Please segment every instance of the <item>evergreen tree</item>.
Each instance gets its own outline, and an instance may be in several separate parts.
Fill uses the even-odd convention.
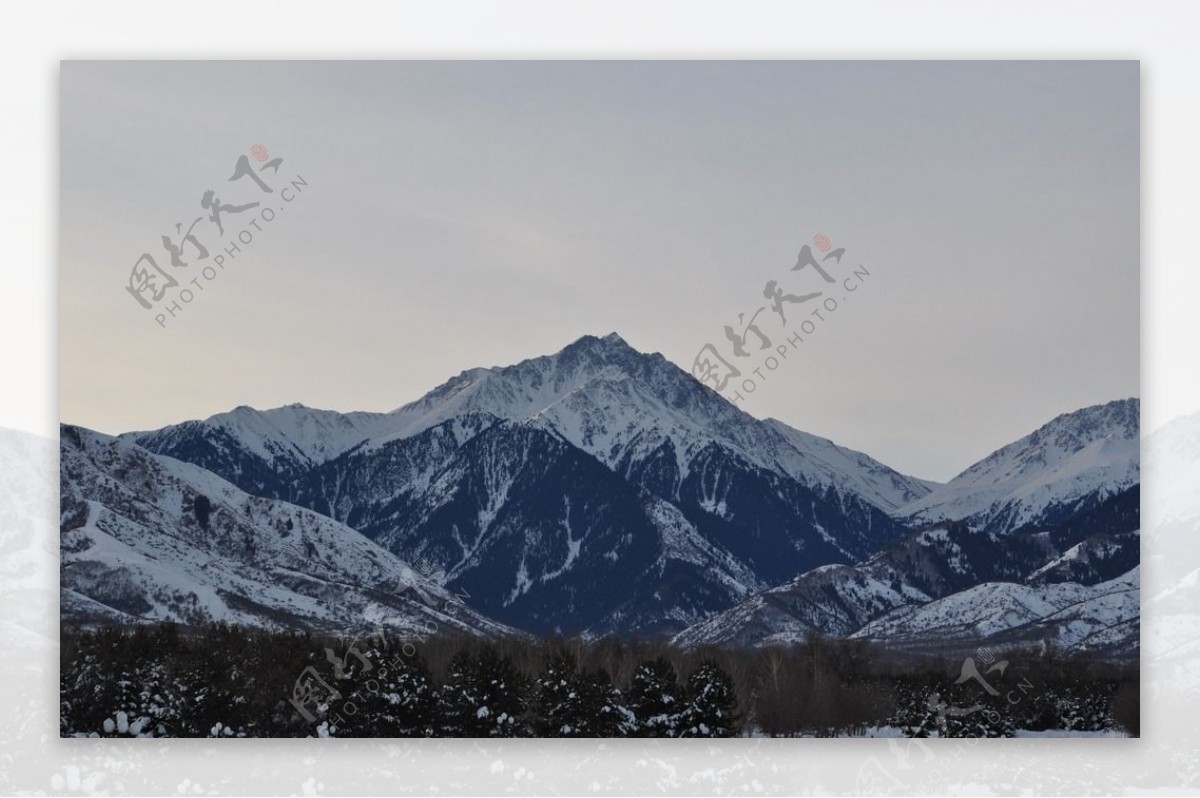
[[[580,732],[587,723],[584,713],[582,683],[574,656],[568,653],[562,653],[551,657],[540,677],[535,681],[534,707],[535,719],[534,723],[535,735],[542,737],[565,737],[586,736]]]
[[[427,737],[433,734],[436,708],[436,697],[427,667],[419,655],[406,656],[398,646],[390,648],[370,646],[363,653],[372,668],[355,679],[342,705],[345,728],[334,730],[335,736],[356,737]],[[346,709],[352,706],[354,715],[346,717]]]
[[[92,654],[82,656],[70,673],[64,673],[64,686],[60,727],[65,733],[110,737],[150,737],[175,736],[188,731],[178,723],[184,700],[179,688],[168,675],[167,670],[161,663],[149,662],[141,665],[133,664],[117,673],[102,666],[99,658]],[[103,685],[102,689],[93,689],[91,697],[87,695],[90,685]]]
[[[577,736],[602,737],[625,737],[635,734],[637,730],[636,718],[633,712],[626,706],[621,693],[612,683],[609,674],[602,669],[596,669],[588,674],[583,680],[582,688],[583,696],[583,715],[587,720],[585,728],[588,733]]]
[[[641,663],[635,670],[630,687],[629,706],[636,718],[636,737],[672,737],[677,736],[683,704],[675,671],[669,661],[660,656],[654,660]]]
[[[622,703],[620,692],[612,684],[608,672],[598,669],[585,674],[579,671],[575,657],[568,653],[562,653],[551,658],[535,686],[535,734],[544,737],[612,737],[625,736],[635,730],[633,715]]]
[[[467,737],[504,737],[525,736],[528,683],[508,657],[502,657],[490,646],[475,655],[465,652],[458,653],[451,660],[445,684],[439,694],[439,716],[442,724],[437,730],[438,736]]]
[[[60,689],[60,730],[65,734],[114,737],[177,736],[188,732],[180,718],[186,703],[186,694],[160,659],[162,651],[174,651],[178,644],[177,629],[169,624],[153,629],[140,628],[129,634],[108,627],[84,639],[75,657],[63,664]]]
[[[218,623],[205,628],[203,641],[193,641],[188,647],[192,654],[179,661],[177,675],[186,695],[180,734],[187,736],[261,736],[264,718],[256,705],[257,699],[269,690],[278,690],[279,686],[265,677],[264,656],[260,634],[224,623]]]
[[[729,675],[712,660],[706,660],[697,667],[688,678],[685,690],[685,706],[680,716],[679,737],[732,737],[738,732],[736,712],[737,702],[733,681]]]

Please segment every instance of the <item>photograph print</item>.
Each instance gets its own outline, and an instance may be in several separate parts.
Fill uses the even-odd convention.
[[[1135,61],[438,61],[64,61],[61,66],[60,370],[61,736],[66,737],[656,737],[1139,737],[1139,64]]]

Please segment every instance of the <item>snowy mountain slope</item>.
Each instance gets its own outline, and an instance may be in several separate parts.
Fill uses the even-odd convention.
[[[1148,556],[1145,567],[1153,570],[1155,584],[1173,583],[1200,568],[1200,549],[1194,544],[1200,532],[1200,412],[1176,419],[1147,436],[1144,446],[1146,477],[1146,505],[1154,508],[1154,523],[1145,528]]]
[[[28,433],[0,428],[0,604],[8,640],[47,641],[54,637],[57,621],[53,614],[53,598],[57,587],[56,580],[58,553],[53,543],[57,501],[55,441]]]
[[[1092,594],[1082,601],[1064,608],[1035,624],[1023,634],[1029,640],[1052,640],[1063,649],[1122,655],[1135,654],[1140,647],[1140,566],[1116,579],[1090,587]],[[1019,638],[1023,630],[1017,630],[1010,638]]]
[[[1034,586],[1009,583],[986,583],[921,606],[902,607],[867,624],[852,636],[887,641],[891,644],[975,642],[989,640],[1011,644],[1021,642],[1036,643],[1051,640],[1064,649],[1129,648],[1130,623],[1137,621],[1139,609],[1139,570],[1135,568],[1116,579],[1090,586],[1062,583]]]
[[[392,413],[343,414],[293,406],[262,412],[246,409],[128,437],[159,453],[204,467],[250,493],[309,508],[361,533],[401,559],[429,563],[437,583],[470,593],[472,605],[487,616],[537,633],[628,634],[682,633],[689,640],[788,640],[811,630],[844,636],[899,608],[928,603],[989,582],[1029,583],[1039,589],[1052,583],[1105,581],[1137,551],[1136,498],[1127,494],[1138,481],[1136,398],[1066,414],[978,463],[944,487],[907,477],[862,454],[771,420],[753,419],[661,356],[637,352],[617,335],[583,337],[554,354],[503,367],[470,369]]]
[[[1200,529],[1200,412],[1175,419],[1149,434],[1144,441],[1144,466],[1147,477],[1145,505],[1152,510],[1147,515],[1145,530],[1146,542],[1143,570],[1147,571],[1143,655],[1144,672],[1149,673],[1155,685],[1156,694],[1195,695],[1200,687],[1200,549],[1195,545]]]
[[[1051,586],[1040,590],[1024,585],[991,582],[982,584],[923,605],[905,607],[869,623],[853,636],[888,640],[893,643],[920,638],[943,640],[965,638],[982,640],[997,633],[1047,616],[1066,606],[1082,601],[1087,591],[1081,586],[1070,583]]]
[[[509,367],[469,370],[391,415],[398,423],[390,438],[405,437],[467,412],[483,413],[548,429],[622,473],[667,448],[675,456],[676,480],[686,479],[695,454],[716,443],[756,466],[788,476],[815,490],[831,488],[844,495],[860,497],[882,509],[892,510],[929,492],[931,483],[900,474],[861,453],[839,447],[827,440],[794,430],[775,420],[757,421],[658,354],[640,354],[614,333],[601,337],[585,336],[553,355],[530,359]],[[386,443],[387,436],[372,443]]]
[[[833,637],[849,636],[872,620],[899,608],[918,606],[998,577],[1022,578],[1029,570],[1029,557],[1036,566],[1057,553],[1044,539],[1016,540],[974,530],[963,524],[948,524],[909,534],[857,565],[818,567],[682,632],[675,640],[681,644],[730,643],[742,645],[795,642],[811,632]]]
[[[1086,603],[1093,585],[1112,582],[1138,565],[1138,488],[1134,486],[1055,526],[1040,532],[989,532],[958,522],[944,523],[906,535],[858,565],[820,567],[761,593],[680,633],[674,639],[681,644],[761,645],[797,641],[813,631],[825,636],[869,635],[864,630],[886,622],[893,625],[881,627],[880,637],[932,649],[946,640],[963,641],[967,631],[928,620],[961,605],[978,610],[978,618],[961,621],[965,625],[986,621],[997,625],[986,632],[995,635],[1026,625],[1043,621],[1068,604],[1061,596],[1079,601],[1071,628],[1110,629],[1109,651],[1127,655],[1131,641],[1136,644],[1136,624],[1119,629],[1102,614],[1102,602]],[[1054,637],[1084,645],[1071,629],[1054,629]],[[919,620],[909,629],[900,622],[911,616]],[[1086,613],[1095,610],[1099,615],[1090,619]],[[1099,646],[1101,637],[1087,644]]]
[[[1148,491],[1153,491],[1148,496],[1159,509],[1159,516],[1166,526],[1177,520],[1193,520],[1200,517],[1200,412],[1175,419],[1146,436],[1144,448],[1144,467]]]
[[[767,586],[763,573],[794,573],[815,562],[847,559],[842,551],[805,527],[804,519],[828,517],[825,523],[836,524],[840,510],[796,484],[754,483],[755,475],[742,472],[749,466],[726,463],[722,475],[744,499],[725,494],[732,507],[744,500],[759,508],[743,525],[711,518],[699,505],[705,472],[718,479],[716,464],[695,474],[681,488],[682,495],[698,497],[672,504],[617,474],[550,431],[481,414],[464,414],[414,435],[371,448],[359,448],[318,468],[297,484],[294,500],[345,521],[405,559],[430,563],[435,574],[450,587],[470,592],[474,606],[491,616],[537,632],[583,633],[676,631]],[[763,507],[784,516],[784,522],[768,522]],[[790,489],[801,509],[797,512],[784,502]],[[756,499],[754,489],[770,492],[773,503]]]
[[[1139,482],[1139,400],[1125,399],[1062,414],[1031,434],[996,451],[947,483],[900,509],[901,516],[917,524],[960,519],[989,530],[1003,532],[1029,526],[1050,525]]]
[[[939,598],[987,581],[1022,581],[1030,572],[1062,552],[1054,546],[1048,534],[1004,535],[975,529],[963,523],[951,522],[933,526],[901,539],[879,552],[864,564],[865,568],[885,567],[892,573],[901,575],[904,581],[932,597]]]
[[[223,621],[271,627],[335,630],[389,629],[401,634],[414,634],[431,621],[440,628],[490,636],[513,631],[479,615],[437,584],[416,574],[403,562],[354,531],[317,513],[278,501],[250,496],[200,467],[148,453],[129,440],[120,440],[76,427],[61,428],[61,577],[64,617],[68,622]]]
[[[799,577],[790,584],[767,590],[674,636],[673,643],[685,646],[713,645],[742,646],[786,645],[804,640],[808,634],[876,640],[894,646],[930,651],[985,642],[1012,645],[1042,644],[1049,639],[1064,650],[1090,650],[1125,656],[1138,647],[1139,583],[1137,568],[1113,580],[1090,586],[1068,583],[1031,585],[991,581],[933,600],[901,582],[879,579],[869,571],[842,566],[829,566]]]
[[[876,505],[886,510],[896,510],[921,498],[941,484],[901,474],[863,453],[837,445],[831,441],[793,428],[775,419],[767,419],[764,424],[786,441],[790,448],[780,447],[773,455],[783,472],[798,478],[809,486],[830,486],[842,492],[853,493],[870,498]]]
[[[847,636],[864,625],[868,620],[896,608],[929,601],[929,596],[902,582],[897,575],[882,567],[871,569],[832,565],[818,568],[801,575],[788,583],[762,592],[733,607],[681,632],[672,639],[675,644],[686,646],[711,644],[744,646],[786,644],[803,641],[807,634],[816,633],[825,636]]]
[[[131,440],[150,451],[203,466],[255,495],[277,496],[289,482],[312,468],[389,429],[390,420],[387,414],[358,412],[345,414],[293,404],[263,411],[245,406],[201,420],[188,421],[157,430],[125,433],[120,438]]]
[[[1144,442],[1147,507],[1152,508],[1145,531],[1147,546],[1143,568],[1148,571],[1147,584],[1158,586],[1153,593],[1147,593],[1144,632],[1145,640],[1143,661],[1159,690],[1194,696],[1200,688],[1200,548],[1195,545],[1200,529],[1200,412],[1174,420],[1148,435]]]
[[[526,360],[512,366],[468,369],[415,401],[388,413],[340,413],[294,405],[262,411],[243,407],[199,421],[191,421],[154,431],[126,433],[146,449],[204,466],[250,492],[273,496],[294,478],[360,445],[373,450],[463,416],[487,416],[544,428],[624,474],[668,449],[675,458],[674,480],[686,479],[694,455],[715,443],[760,468],[789,477],[818,492],[832,490],[846,501],[867,503],[888,513],[928,492],[933,483],[902,475],[862,453],[840,447],[827,440],[794,430],[775,420],[759,421],[741,411],[659,354],[640,354],[614,333],[601,338],[587,335],[554,354]]]
[[[347,416],[295,406],[262,412],[246,409],[132,437],[158,453],[203,466],[250,492],[302,505],[349,525],[406,560],[428,562],[445,585],[470,592],[474,606],[492,617],[538,632],[675,632],[764,588],[821,564],[855,562],[908,531],[887,514],[897,505],[927,491],[929,486],[828,441],[750,417],[659,355],[640,354],[615,335],[582,338],[557,353],[503,368],[472,369],[394,413]],[[617,586],[635,586],[630,596],[619,593]]]
[[[1102,533],[1090,537],[1070,547],[1060,555],[1034,571],[1026,580],[1031,584],[1045,584],[1057,582],[1071,582],[1083,585],[1091,585],[1113,578],[1137,565],[1139,558],[1140,534],[1138,530],[1116,534]]]

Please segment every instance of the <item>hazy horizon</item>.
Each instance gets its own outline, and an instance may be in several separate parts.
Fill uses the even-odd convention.
[[[736,406],[868,454],[901,472],[942,481],[1061,413],[1139,394],[1139,65],[1131,62],[67,62],[61,69],[60,418],[107,433],[151,429],[248,405],[263,409],[295,403],[341,411],[393,411],[467,368],[503,366],[557,351],[582,335],[616,331],[638,351],[659,352],[687,372],[709,343],[746,374],[761,362],[734,360],[723,328],[755,313],[774,351],[816,305],[795,295],[824,290],[840,307]],[[127,291],[130,270],[143,252],[185,285],[247,226],[240,205],[270,200],[277,213],[165,327]],[[836,282],[826,285],[811,267],[792,270],[802,246],[823,257],[822,235],[846,256],[824,264]],[[184,267],[173,268],[160,238],[181,238],[195,218],[209,257],[184,244]],[[207,190],[226,208],[223,234],[208,221]],[[277,191],[263,194],[234,163],[240,158]],[[769,280],[792,296],[772,310]],[[294,202],[279,201],[279,189],[300,178]],[[851,295],[844,281],[860,269],[870,274]]]

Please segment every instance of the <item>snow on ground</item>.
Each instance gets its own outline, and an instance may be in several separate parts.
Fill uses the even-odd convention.
[[[1095,731],[1069,730],[1045,730],[1041,731],[1019,730],[1014,731],[1014,737],[1021,738],[1124,738],[1129,737],[1126,733],[1117,729]]]
[[[1112,729],[1097,731],[1063,730],[1031,730],[1019,729],[1014,731],[1013,736],[1017,738],[1127,738],[1128,734],[1118,729]],[[862,734],[853,734],[845,733],[838,735],[840,739],[859,739],[874,738],[902,739],[907,737],[900,727],[886,725],[868,727]],[[756,727],[746,732],[744,736],[755,738],[764,738],[768,737]],[[814,737],[817,735],[797,735],[801,737]]]

